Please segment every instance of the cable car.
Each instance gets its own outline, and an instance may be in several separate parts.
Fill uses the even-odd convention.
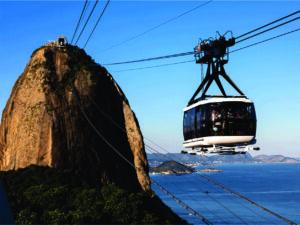
[[[189,102],[187,107],[183,109],[184,114],[183,123],[184,148],[193,148],[189,151],[183,149],[182,154],[189,153],[192,155],[203,154],[244,154],[249,150],[259,150],[259,148],[248,146],[256,143],[256,125],[257,123],[254,103],[249,99],[245,95],[234,83],[225,72],[224,66],[228,61],[228,47],[234,45],[236,39],[232,38],[227,41],[224,36],[219,35],[219,38],[214,40],[212,39],[202,41],[195,48],[196,63],[208,64],[206,75],[202,82]],[[225,91],[219,78],[221,76],[241,95],[232,96],[228,96]],[[206,92],[214,80],[221,91],[222,95],[206,95]],[[201,97],[197,99],[194,98],[202,91]]]

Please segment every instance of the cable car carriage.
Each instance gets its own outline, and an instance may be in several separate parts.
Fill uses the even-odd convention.
[[[245,95],[234,83],[225,72],[224,66],[228,61],[228,47],[235,45],[235,40],[232,36],[229,40],[225,40],[225,33],[222,37],[218,32],[219,38],[200,41],[197,47],[194,48],[195,53],[196,63],[207,64],[207,70],[206,75],[198,88],[190,100],[187,107],[184,108],[183,129],[184,141],[183,148],[192,148],[192,150],[183,150],[182,153],[184,154],[188,153],[192,155],[209,154],[244,154],[249,150],[259,150],[259,147],[252,147],[248,146],[256,143],[255,134],[256,136],[256,117],[254,104]],[[240,95],[228,96],[225,91],[219,78],[220,74]],[[206,95],[206,92],[214,80],[223,95]],[[202,91],[200,98],[196,99],[194,98]]]

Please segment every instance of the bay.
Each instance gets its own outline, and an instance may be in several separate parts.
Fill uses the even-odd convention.
[[[190,174],[178,176],[174,175],[153,175],[150,177],[156,181],[179,199],[188,205],[206,219],[214,224],[286,224],[284,218],[295,223],[300,223],[300,164],[235,164],[231,165],[219,165],[209,166],[223,171],[221,172],[199,172],[200,175],[216,182],[220,182],[224,186],[235,191],[283,218],[283,220],[223,190],[194,174]],[[161,191],[157,187],[152,186],[153,189],[160,198],[176,213],[184,219],[193,224],[204,224],[200,219],[194,216],[170,197]],[[203,167],[197,167],[198,169],[207,168],[207,166]]]

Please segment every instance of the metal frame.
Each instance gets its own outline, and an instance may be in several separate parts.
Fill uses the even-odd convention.
[[[211,60],[211,61],[206,64],[208,64],[205,78],[203,80],[192,97],[188,102],[188,106],[198,101],[199,100],[203,100],[207,97],[206,93],[208,89],[211,85],[213,81],[215,81],[223,96],[224,97],[228,97],[221,82],[219,78],[220,74],[240,95],[245,95],[230,78],[226,73],[224,68],[224,64],[227,63],[227,62],[220,58],[217,58],[215,61]],[[200,92],[204,87],[204,90],[200,98],[199,98],[195,100],[196,97]]]
[[[208,64],[207,69],[205,78],[204,78],[194,94],[188,103],[188,106],[200,100],[204,100],[207,97],[211,97],[205,94],[214,80],[215,81],[224,98],[225,97],[228,97],[221,82],[219,78],[220,74],[240,95],[245,95],[230,78],[226,73],[224,68],[224,64],[228,62],[229,58],[228,47],[235,45],[235,38],[232,37],[232,32],[228,31],[222,36],[217,32],[218,38],[214,39],[201,40],[199,44],[194,48],[196,63],[201,64]],[[226,33],[231,33],[231,37],[227,41],[225,38]],[[196,99],[194,98],[201,92],[199,91],[203,91],[200,98]]]

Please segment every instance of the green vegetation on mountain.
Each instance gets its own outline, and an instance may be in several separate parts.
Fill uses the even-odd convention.
[[[102,185],[75,175],[71,172],[52,168],[32,165],[26,168],[8,171],[0,171],[0,178],[4,187],[16,224],[168,224],[177,223],[181,224],[186,222],[174,214],[175,221],[167,220],[161,208],[161,200],[151,191],[145,192],[131,193],[118,187],[114,184]]]
[[[160,173],[175,174],[179,174],[192,173],[194,169],[192,168],[187,167],[177,162],[173,161],[168,161],[164,162],[158,166],[150,169],[150,173]]]

